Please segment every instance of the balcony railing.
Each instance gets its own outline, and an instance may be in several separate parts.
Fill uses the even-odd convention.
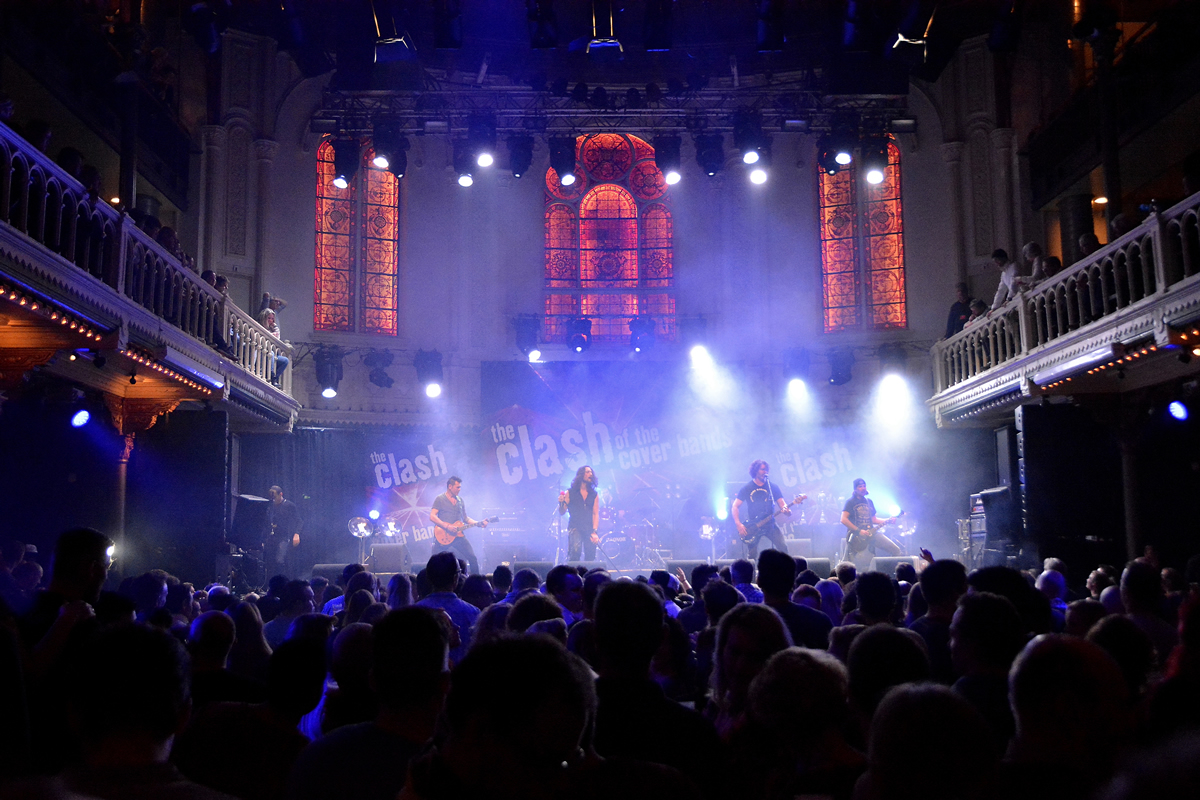
[[[1200,192],[1163,213],[1152,213],[1139,227],[1061,272],[1020,293],[990,317],[935,345],[932,352],[937,394],[1051,345],[1066,335],[1117,315],[1130,314],[1175,290],[1185,281],[1196,285],[1200,279],[1192,280],[1200,271]]]
[[[0,123],[0,223],[5,223],[37,242],[57,256],[182,331],[212,348],[223,348],[224,355],[247,372],[269,383],[277,377],[279,387],[290,396],[292,347],[277,338],[139,229],[129,217],[115,210],[100,198],[92,197],[78,182],[10,129]]]

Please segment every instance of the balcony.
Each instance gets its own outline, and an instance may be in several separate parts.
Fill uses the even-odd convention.
[[[133,417],[152,420],[186,402],[222,404],[235,430],[290,430],[300,406],[291,396],[293,350],[173,256],[100,198],[89,197],[82,185],[4,125],[0,128],[0,389],[16,389],[36,366],[75,383],[104,392],[118,428],[134,426]]]
[[[1022,292],[986,319],[935,345],[931,353],[936,394],[927,401],[940,426],[962,423],[989,424],[1005,417],[1014,406],[1039,397],[1121,393],[1173,380],[1200,371],[1200,359],[1191,358],[1200,308],[1200,192],[1164,212],[1151,214],[1139,227],[1059,273]]]

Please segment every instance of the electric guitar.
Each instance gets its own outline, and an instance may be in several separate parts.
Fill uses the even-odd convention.
[[[499,515],[491,518],[470,523],[456,522],[450,524],[451,530],[447,531],[440,527],[435,528],[434,535],[437,543],[443,546],[448,546],[452,544],[456,538],[465,536],[464,531],[469,528],[474,527],[480,527],[486,524],[493,523],[499,520]]]
[[[777,517],[787,514],[792,507],[802,503],[807,499],[807,495],[799,494],[787,505],[787,508],[770,513],[760,519],[743,523],[745,533],[740,535],[743,542],[750,543],[755,542],[766,533],[767,526]]]
[[[902,511],[881,525],[863,526],[857,532],[848,530],[847,543],[847,554],[853,555],[863,551],[871,545],[876,534],[882,531],[893,521],[905,515],[906,511]]]

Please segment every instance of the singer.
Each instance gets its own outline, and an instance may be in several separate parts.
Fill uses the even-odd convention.
[[[578,561],[582,555],[587,562],[594,560],[598,541],[599,506],[595,474],[590,466],[586,465],[578,469],[569,489],[560,492],[558,514],[569,513],[568,538],[568,561]]]

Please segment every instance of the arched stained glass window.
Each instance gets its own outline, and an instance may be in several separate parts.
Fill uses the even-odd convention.
[[[621,342],[629,340],[629,320],[641,315],[652,315],[659,338],[675,339],[675,318],[672,230],[666,183],[654,162],[654,148],[637,137],[619,134],[597,134],[577,138],[576,184],[564,188],[553,169],[548,170],[545,221],[545,338],[553,342],[567,339],[567,320],[582,316],[591,319],[593,341]]]
[[[882,183],[873,186],[864,182],[858,162],[830,176],[818,167],[824,331],[829,332],[848,330],[907,328],[907,315],[899,150],[893,141],[888,145],[888,163]]]
[[[316,200],[316,266],[314,280],[314,330],[356,332],[395,336],[398,332],[398,279],[399,181],[390,173],[371,164],[373,152],[366,147],[360,168],[345,190],[334,187],[333,145],[327,140],[318,149]]]

